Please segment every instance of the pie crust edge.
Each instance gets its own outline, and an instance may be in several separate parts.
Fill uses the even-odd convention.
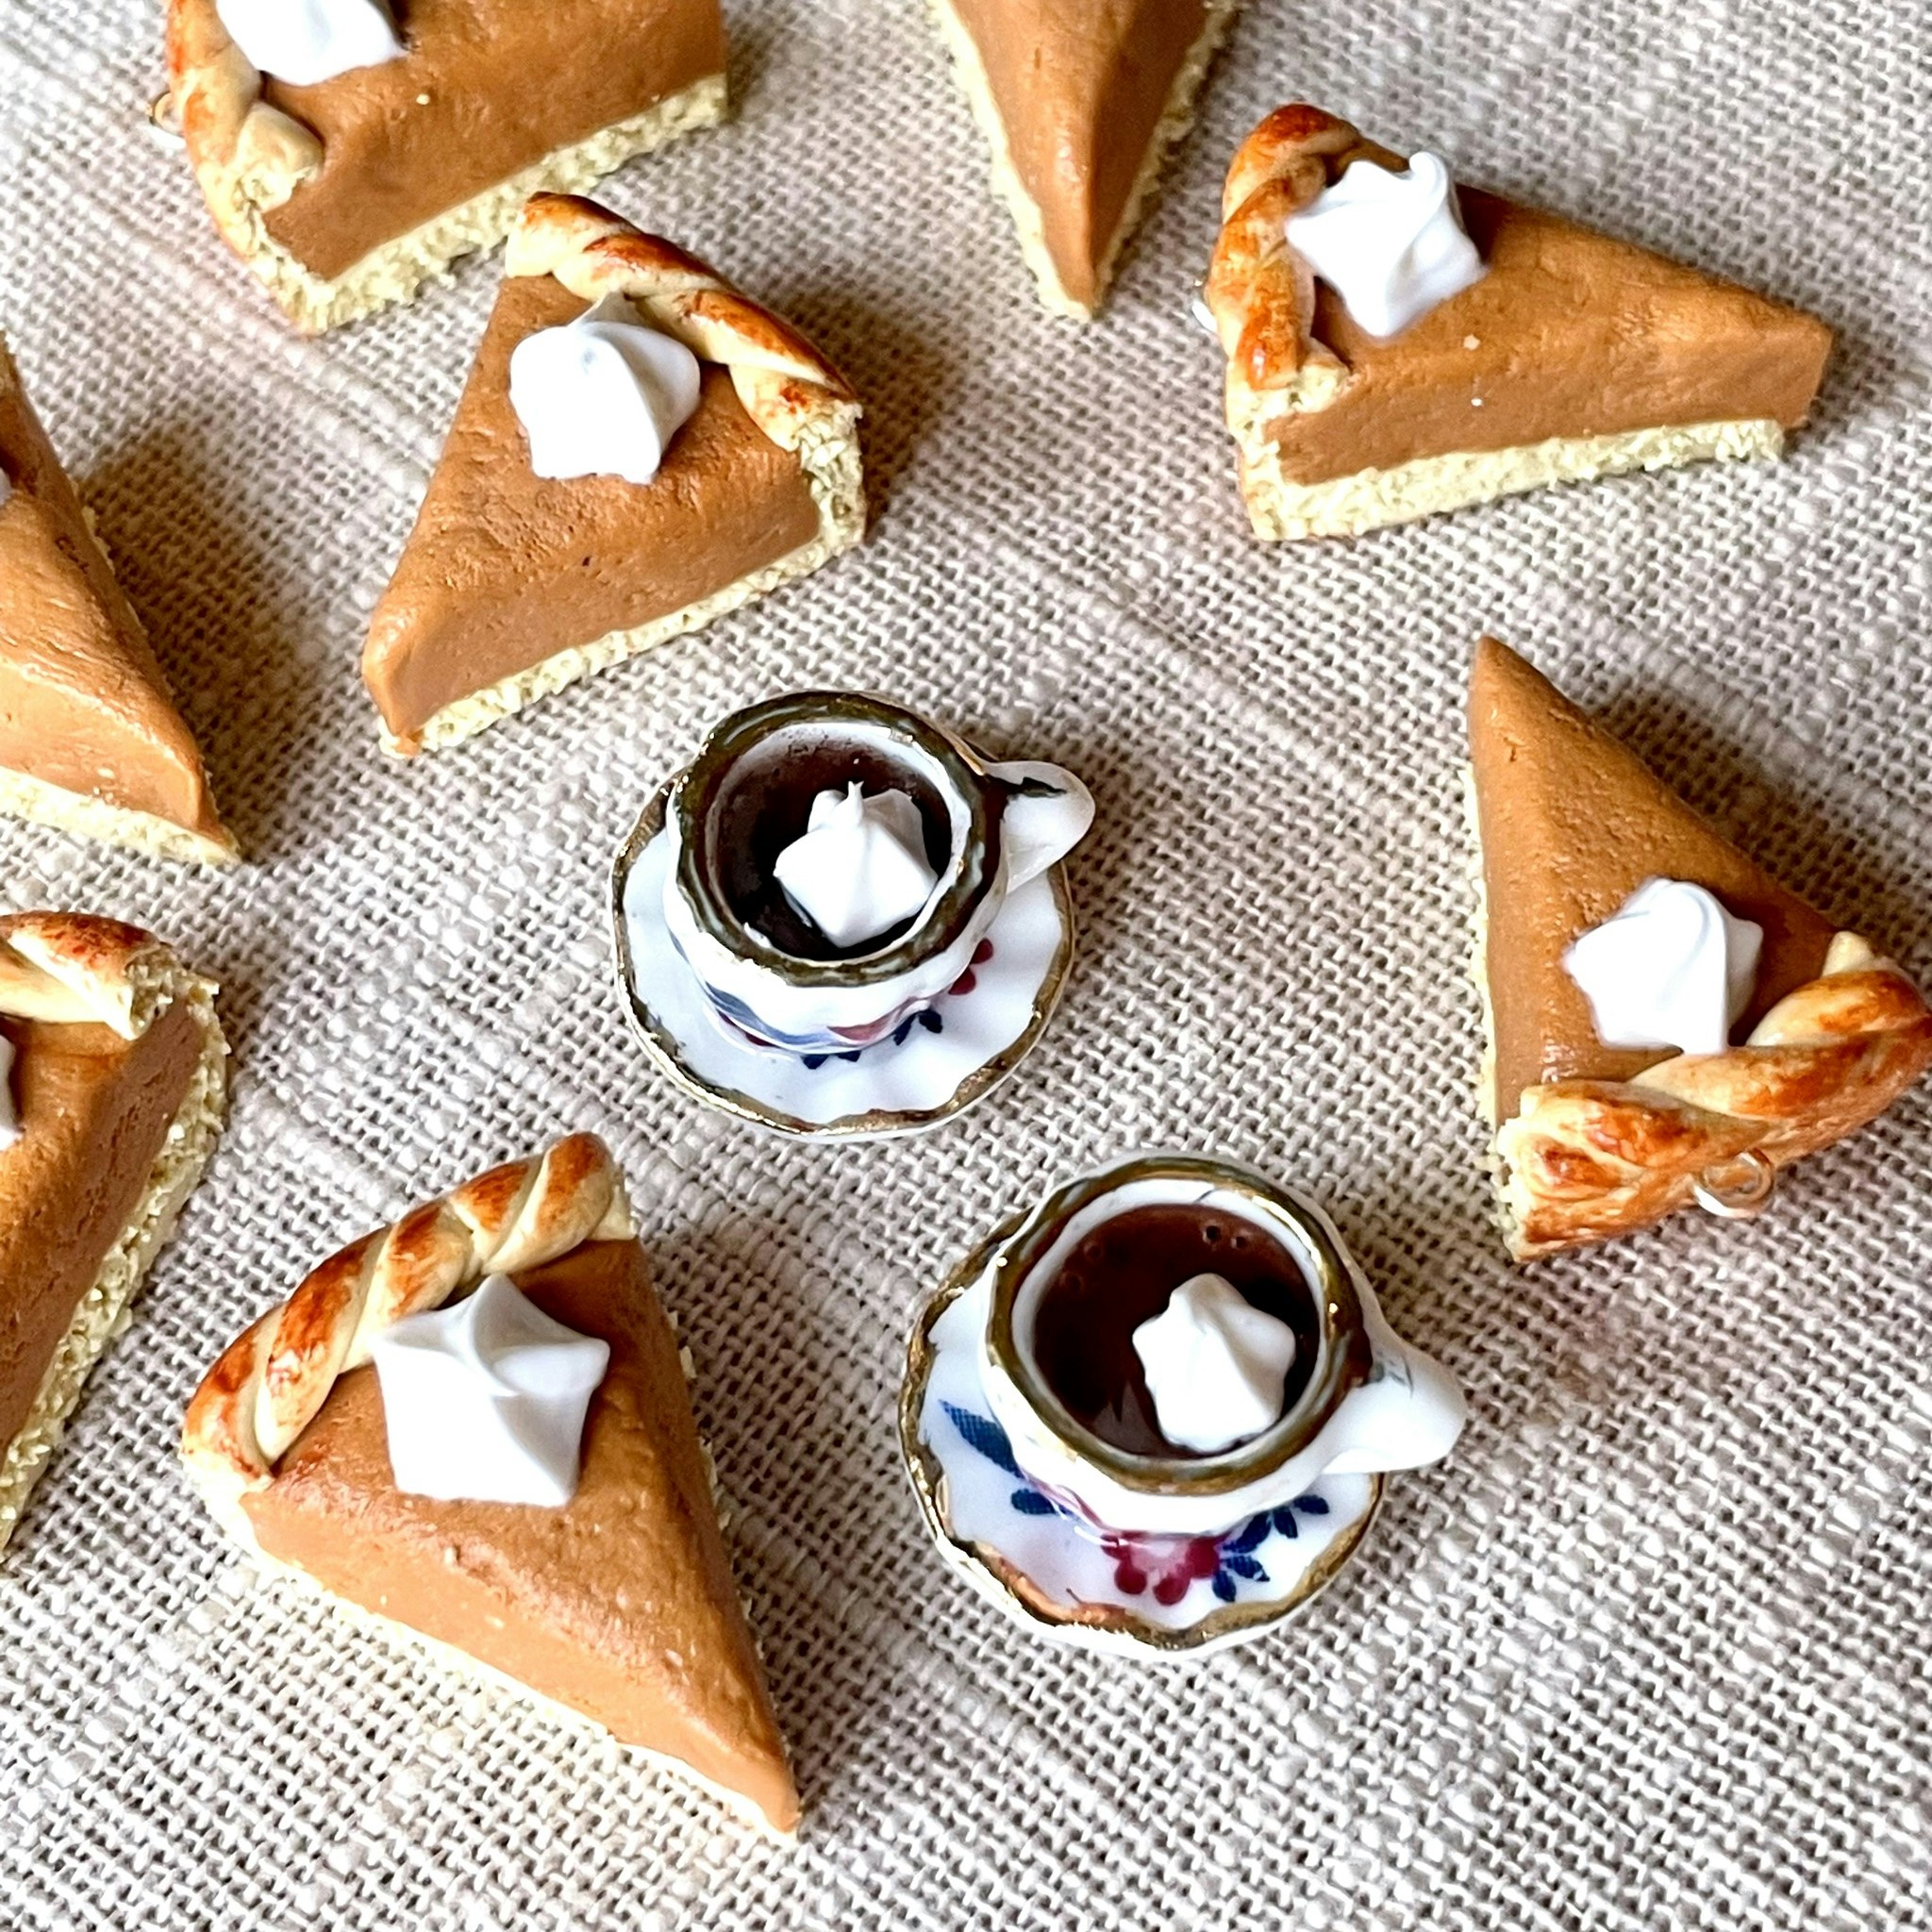
[[[158,1014],[178,1001],[190,1009],[203,1039],[198,1061],[129,1221],[106,1256],[52,1357],[22,1427],[0,1454],[0,1551],[15,1530],[30,1492],[56,1449],[95,1362],[127,1324],[133,1298],[187,1199],[202,1177],[225,1122],[227,1047],[213,1007],[215,985],[185,968],[167,945],[137,928],[83,914],[25,913],[0,919],[0,1012],[25,1018],[104,1023],[126,1040],[138,1038]]]
[[[727,76],[719,72],[562,149],[378,248],[334,280],[316,275],[268,233],[264,219],[322,164],[322,144],[311,129],[260,98],[260,77],[208,8],[205,18],[182,0],[169,0],[167,34],[168,99],[179,124],[198,184],[220,233],[303,334],[317,334],[406,301],[464,254],[491,247],[503,239],[529,196],[541,191],[578,192],[593,186],[629,159],[729,117]]]

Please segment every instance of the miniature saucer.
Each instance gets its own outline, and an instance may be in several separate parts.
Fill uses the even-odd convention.
[[[994,1253],[1013,1228],[1007,1226],[974,1254],[924,1307],[914,1328],[899,1408],[902,1454],[929,1532],[948,1564],[981,1594],[1042,1637],[1091,1651],[1174,1660],[1250,1641],[1299,1613],[1332,1579],[1360,1545],[1381,1502],[1383,1478],[1374,1474],[1328,1474],[1289,1505],[1260,1513],[1219,1538],[1125,1536],[1107,1531],[1024,1475],[985,1394],[982,1367]]]
[[[975,1103],[1012,1072],[1045,1030],[1074,957],[1072,899],[1059,866],[1010,891],[968,974],[931,1008],[908,1019],[890,1039],[860,1051],[799,1058],[753,1041],[722,1019],[669,933],[661,909],[672,853],[663,826],[668,787],[648,805],[618,856],[613,871],[611,901],[618,976],[632,1024],[650,1057],[683,1090],[711,1106],[795,1138],[882,1138],[939,1124]]]

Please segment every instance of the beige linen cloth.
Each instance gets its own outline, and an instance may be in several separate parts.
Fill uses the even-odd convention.
[[[250,866],[228,876],[164,868],[16,825],[0,826],[0,905],[73,904],[148,923],[221,982],[238,1083],[232,1128],[0,1568],[0,1924],[25,1928],[998,1928],[1882,1926],[1932,1910],[1932,1092],[1789,1176],[1766,1220],[1734,1227],[1693,1216],[1608,1249],[1514,1271],[1487,1222],[1458,782],[1465,662],[1485,625],[1517,642],[1815,902],[1932,974],[1929,78],[1919,0],[1309,0],[1249,4],[1102,322],[1084,331],[1041,312],[934,29],[916,0],[741,0],[732,12],[735,123],[623,172],[608,196],[800,321],[863,392],[877,527],[862,551],[733,620],[575,690],[452,754],[387,762],[355,670],[361,630],[410,523],[497,282],[481,260],[412,308],[311,344],[293,338],[214,238],[182,162],[142,126],[160,73],[155,0],[0,0],[0,319],[167,664]],[[607,1135],[630,1174],[732,1509],[732,1543],[809,1810],[795,1849],[748,1840],[684,1784],[253,1579],[183,1487],[173,1453],[183,1402],[218,1347],[321,1257],[409,1200],[576,1126]],[[949,1577],[925,1543],[893,1444],[901,1344],[914,1300],[998,1216],[1069,1172],[1150,1143],[1208,1148],[1296,1178],[1328,1202],[1398,1324],[1465,1378],[1473,1424],[1445,1467],[1397,1480],[1371,1546],[1302,1622],[1249,1649],[1169,1674],[1040,1647]],[[1548,493],[1358,541],[1261,551],[1248,539],[1217,413],[1220,356],[1186,317],[1232,147],[1264,108],[1300,94],[1513,191],[1815,309],[1841,332],[1816,421],[1782,467],[1711,468]],[[876,1146],[793,1146],[698,1109],[656,1076],[627,1035],[607,968],[605,868],[640,804],[727,709],[808,683],[874,687],[1090,780],[1101,816],[1074,866],[1081,958],[1048,1040],[997,1096],[937,1135]]]

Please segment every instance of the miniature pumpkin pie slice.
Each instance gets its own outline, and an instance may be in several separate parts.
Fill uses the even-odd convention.
[[[1224,218],[1204,294],[1226,357],[1225,418],[1238,444],[1241,486],[1256,533],[1266,540],[1352,534],[1550,484],[1717,458],[1778,456],[1787,430],[1803,424],[1819,386],[1832,336],[1822,322],[1739,287],[1540,210],[1453,183],[1441,158],[1419,153],[1407,162],[1323,110],[1297,103],[1269,115],[1237,153],[1224,191]]]
[[[210,1157],[225,1109],[226,1048],[212,1006],[214,987],[188,971],[166,945],[137,927],[83,914],[37,911],[0,917],[0,1547],[6,1544],[97,1358],[125,1322],[131,1299]]]
[[[236,860],[236,844],[216,814],[198,749],[173,703],[151,646],[25,394],[4,340],[0,340],[0,811],[159,857],[221,864]]]
[[[938,15],[974,113],[991,149],[994,188],[1012,211],[1023,252],[1048,308],[1075,319],[1091,319],[1103,300],[1121,250],[1151,197],[1167,157],[1191,125],[1194,102],[1213,55],[1232,21],[1240,0],[935,0]]]
[[[190,1478],[226,1530],[275,1566],[598,1724],[625,1743],[675,1762],[782,1834],[795,1829],[799,1802],[720,1531],[675,1341],[655,1294],[620,1175],[600,1141],[578,1134],[536,1158],[495,1169],[341,1251],[234,1342],[204,1379],[186,1414],[182,1451]]]
[[[220,231],[301,329],[317,332],[407,299],[459,255],[498,242],[533,192],[587,190],[626,159],[725,117],[725,37],[717,0],[169,0],[169,94],[197,178]]]
[[[1932,1063],[1932,1010],[1901,970],[1789,891],[1681,801],[1632,754],[1504,644],[1488,638],[1478,645],[1469,695],[1474,801],[1483,874],[1477,970],[1490,1037],[1483,1084],[1507,1238],[1519,1259],[1630,1232],[1694,1201],[1723,1215],[1756,1211],[1780,1165],[1839,1140],[1879,1114]]]
[[[585,675],[695,628],[820,566],[861,539],[865,517],[856,400],[841,375],[783,320],[730,288],[700,261],[587,200],[545,194],[531,201],[509,240],[505,281],[416,524],[370,625],[362,669],[391,750],[406,753],[457,741]]]

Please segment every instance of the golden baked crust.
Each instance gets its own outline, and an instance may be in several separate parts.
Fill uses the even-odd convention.
[[[108,1246],[42,1373],[31,1405],[11,1440],[0,1447],[0,1549],[17,1525],[28,1494],[55,1450],[94,1362],[126,1324],[133,1295],[211,1157],[225,1116],[226,1044],[214,1011],[214,984],[189,971],[167,945],[133,925],[79,913],[34,911],[0,917],[0,1016],[46,1024],[103,1024],[124,1040],[138,1040],[168,1008],[185,1007],[200,1041],[197,1058],[158,1151],[119,1236]]]
[[[40,910],[0,916],[0,1015],[58,1023],[91,1022],[106,1025],[125,1040],[139,1039],[159,1008],[196,984],[166,944],[136,925],[86,914]]]
[[[218,230],[304,333],[318,333],[412,297],[423,283],[443,274],[453,259],[498,242],[528,195],[541,190],[577,190],[592,186],[626,159],[727,117],[728,94],[724,73],[710,75],[516,172],[502,182],[380,246],[349,270],[332,278],[315,274],[270,234],[265,219],[323,168],[324,147],[315,131],[263,98],[262,76],[235,44],[206,0],[169,0],[166,30],[167,108],[180,129],[193,170]]]
[[[255,1542],[239,1497],[271,1480],[276,1461],[320,1410],[339,1376],[369,1360],[375,1338],[406,1315],[431,1310],[490,1274],[536,1267],[590,1241],[628,1239],[635,1232],[621,1175],[602,1141],[580,1133],[558,1141],[543,1155],[496,1168],[344,1248],[310,1273],[287,1300],[253,1324],[208,1372],[185,1413],[181,1451],[191,1479],[223,1525],[251,1548]]]
[[[1754,1028],[1744,1044],[1713,1056],[1675,1055],[1625,1082],[1564,1080],[1529,1088],[1495,1138],[1510,1248],[1524,1259],[1640,1229],[1691,1201],[1702,1186],[1723,1189],[1722,1170],[1743,1160],[1780,1166],[1840,1140],[1883,1111],[1932,1064],[1932,1008],[1897,965],[1877,957],[1864,939],[1845,931],[1834,939],[1823,974],[1787,995]]]
[[[596,202],[573,194],[541,193],[528,200],[508,240],[504,269],[507,276],[550,276],[591,304],[612,293],[630,301],[649,322],[683,341],[697,357],[726,368],[748,412],[775,444],[798,450],[808,436],[851,437],[860,412],[857,397],[839,372],[784,319],[734,289],[707,264],[660,237],[645,233]]]
[[[1265,540],[1350,535],[1556,483],[1708,460],[1773,457],[1806,416],[1830,351],[1831,330],[1801,311],[1552,214],[1469,188],[1460,192],[1462,220],[1488,267],[1485,276],[1391,339],[1369,336],[1289,244],[1288,222],[1358,159],[1400,171],[1407,163],[1337,117],[1297,102],[1268,115],[1238,151],[1224,188],[1224,221],[1203,295],[1227,358],[1224,413],[1237,444],[1241,488],[1256,534]]]

